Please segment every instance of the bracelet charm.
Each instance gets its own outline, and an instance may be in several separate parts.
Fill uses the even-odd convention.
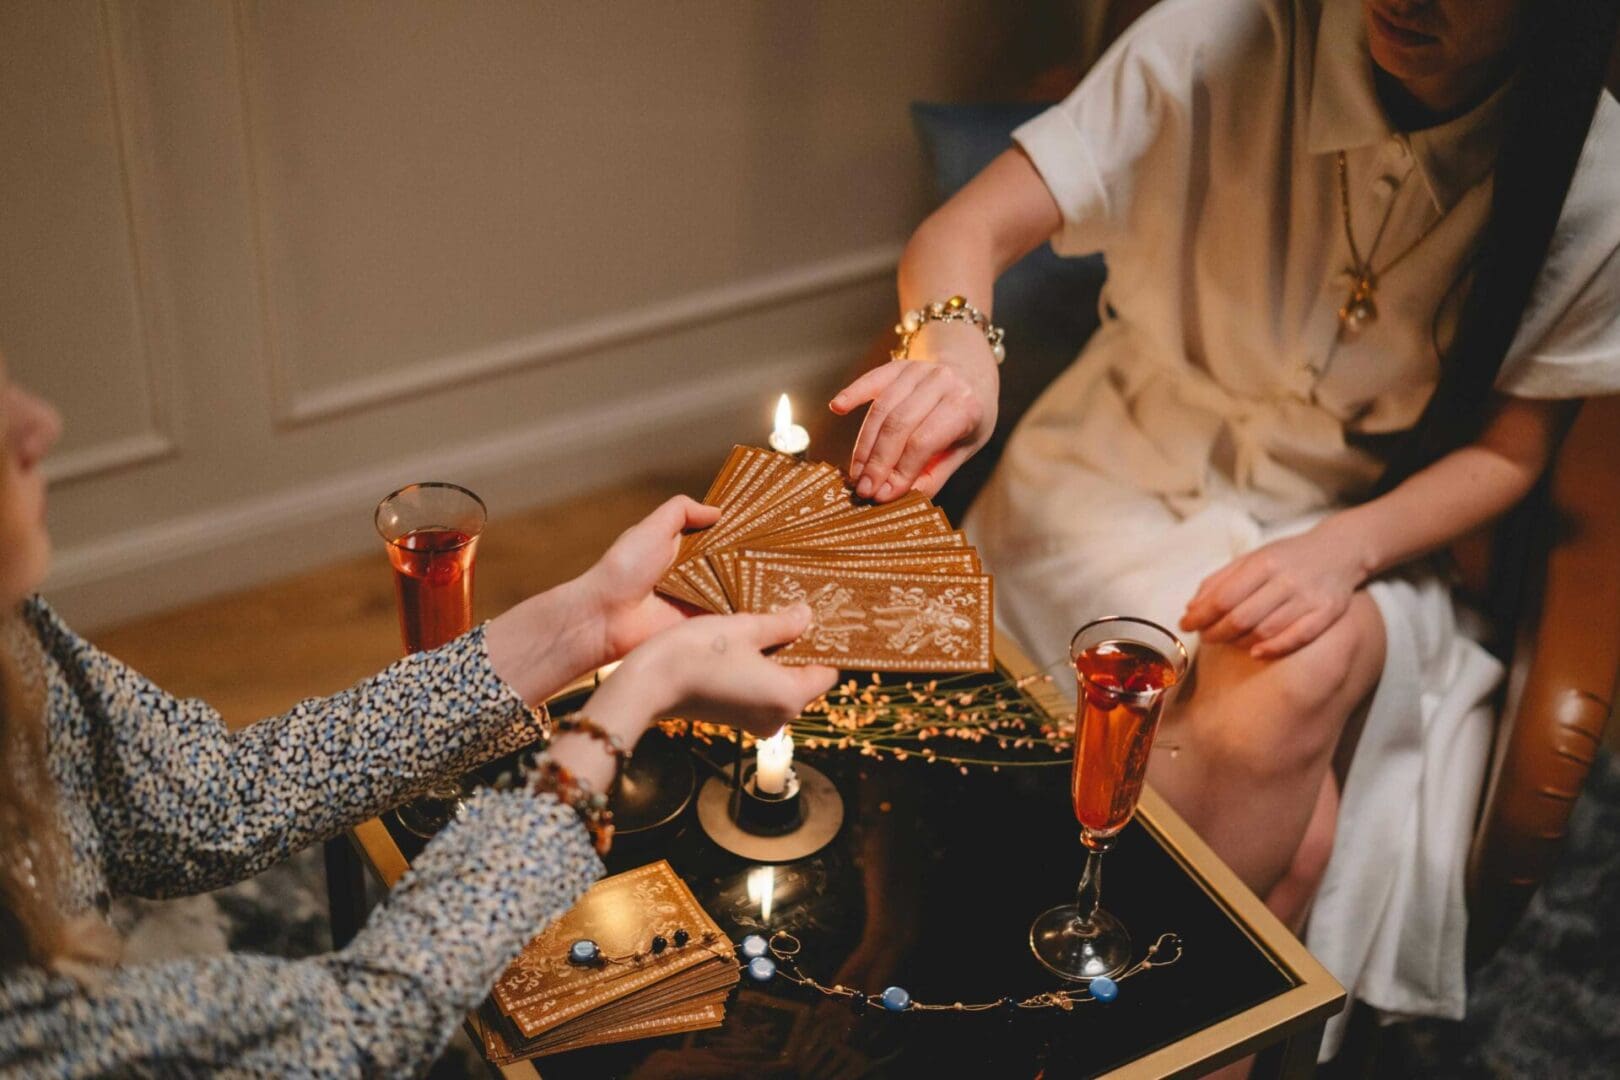
[[[896,348],[890,352],[893,360],[909,360],[909,348],[914,337],[929,321],[966,322],[979,328],[984,335],[998,366],[1005,360],[1004,329],[993,325],[987,315],[967,302],[962,295],[954,295],[943,301],[939,301],[904,312],[894,329],[900,339]]]
[[[578,712],[555,718],[552,723],[553,734],[574,733],[583,734],[602,744],[614,756],[616,769],[622,771],[631,759],[632,753],[620,736],[608,730],[586,715]]]
[[[529,789],[534,794],[549,793],[576,812],[592,838],[593,845],[599,855],[606,855],[611,847],[615,829],[607,795],[592,789],[569,770],[555,762],[547,753],[542,752],[536,756],[532,764],[525,768],[524,773]]]

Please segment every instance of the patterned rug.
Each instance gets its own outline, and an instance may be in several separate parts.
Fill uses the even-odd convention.
[[[1381,1077],[1468,1078],[1592,1078],[1620,1076],[1620,758],[1604,752],[1573,815],[1570,843],[1557,870],[1533,901],[1506,948],[1478,973],[1471,988],[1468,1018],[1458,1023],[1423,1022],[1391,1029],[1382,1041],[1374,1074]],[[120,905],[119,922],[128,932],[130,960],[147,961],[234,949],[298,959],[330,949],[321,854],[315,847],[249,881],[204,896],[169,902],[136,901]],[[460,1033],[430,1075],[437,1078],[488,1076],[464,1035]]]

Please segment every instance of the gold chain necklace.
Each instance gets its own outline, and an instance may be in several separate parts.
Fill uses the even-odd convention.
[[[1365,259],[1359,254],[1352,225],[1346,152],[1340,150],[1337,155],[1337,171],[1344,229],[1353,263],[1345,272],[1352,282],[1351,292],[1345,303],[1338,311],[1341,338],[1354,338],[1369,323],[1377,318],[1377,308],[1374,298],[1379,276],[1386,273],[1419,246],[1430,234],[1443,217],[1439,216],[1429,223],[1413,243],[1378,270],[1373,269],[1372,262],[1392,215],[1395,199],[1392,193]]]

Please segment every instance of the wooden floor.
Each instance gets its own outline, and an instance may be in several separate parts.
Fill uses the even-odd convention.
[[[375,553],[250,590],[137,621],[94,635],[96,644],[138,669],[171,693],[209,700],[233,728],[283,711],[303,698],[329,694],[381,669],[402,653],[390,571],[380,546]],[[520,600],[585,571],[616,535],[674,493],[702,494],[711,476],[690,472],[650,476],[535,511],[493,519],[480,542],[476,581],[475,618],[490,618]]]

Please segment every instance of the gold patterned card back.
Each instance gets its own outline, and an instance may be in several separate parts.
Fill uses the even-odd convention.
[[[925,574],[853,569],[840,566],[739,558],[740,610],[763,612],[804,602],[812,611],[812,626],[796,641],[774,652],[773,659],[790,664],[828,664],[845,669],[926,672],[973,672],[993,670],[992,583],[988,575]]]
[[[531,1037],[722,955],[735,963],[733,946],[665,860],[660,861],[598,881],[576,905],[531,941],[497,981],[492,995],[501,1010],[514,1018],[523,1034]],[[609,964],[599,967],[576,966],[568,961],[569,946],[584,937],[596,941],[604,956],[627,956],[646,949],[654,934],[672,940],[676,929],[685,929],[693,940],[683,948],[671,947],[640,964]]]

